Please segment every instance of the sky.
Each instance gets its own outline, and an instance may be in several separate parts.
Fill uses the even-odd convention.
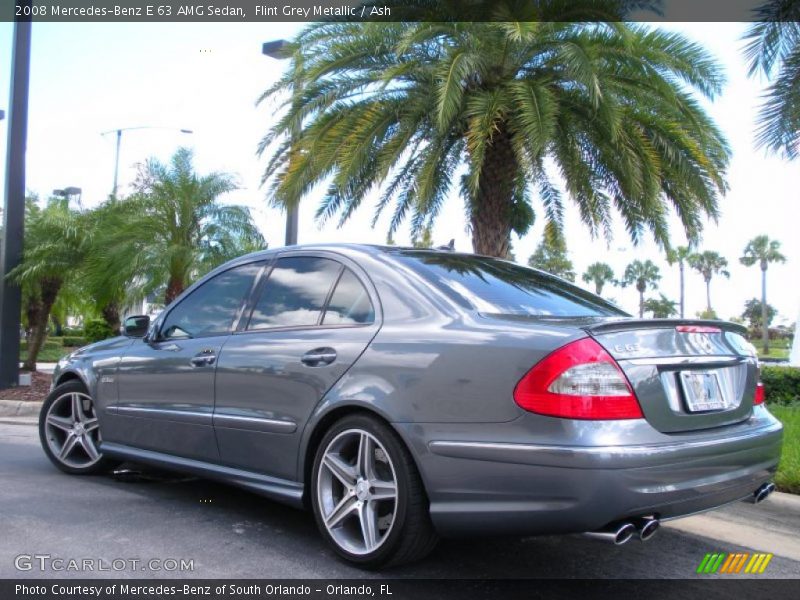
[[[40,23],[33,24],[26,187],[45,198],[56,188],[81,187],[84,207],[96,205],[110,194],[113,179],[115,135],[101,132],[129,127],[153,127],[123,133],[120,157],[120,193],[128,193],[136,172],[135,165],[152,156],[166,161],[181,144],[194,149],[198,172],[225,171],[236,175],[240,188],[222,200],[249,206],[270,247],[283,245],[285,214],[270,206],[260,179],[267,159],[256,156],[256,145],[277,117],[275,105],[256,106],[256,98],[280,76],[283,64],[260,53],[262,41],[292,37],[302,25],[289,23],[203,24],[72,24]],[[746,241],[762,233],[780,241],[787,263],[769,266],[768,299],[780,312],[776,323],[794,323],[800,309],[800,246],[798,198],[800,191],[800,162],[790,162],[755,148],[753,139],[758,108],[766,82],[763,78],[748,78],[740,40],[747,26],[739,23],[682,23],[659,25],[679,32],[704,45],[721,64],[728,79],[722,94],[704,106],[727,137],[733,152],[728,175],[730,189],[720,201],[720,221],[706,224],[701,248],[718,251],[729,260],[730,279],[715,278],[712,283],[712,304],[722,319],[741,314],[745,300],[760,296],[760,270],[738,264]],[[567,204],[565,228],[570,256],[579,275],[595,260],[608,262],[620,278],[626,264],[635,259],[652,259],[662,270],[659,290],[675,301],[679,295],[677,267],[668,265],[650,237],[634,248],[619,221],[615,225],[613,242],[591,238],[580,222],[574,205]],[[320,227],[312,219],[321,194],[314,192],[301,203],[299,242],[385,242],[389,215],[371,228],[372,206],[366,202],[346,225],[337,229],[335,221]],[[454,238],[457,251],[472,251],[461,200],[454,193],[433,228],[433,241],[443,244]],[[0,107],[7,110],[12,24],[0,22]],[[705,290],[701,275],[687,272],[686,315],[691,316],[705,308]],[[513,238],[516,259],[525,262],[541,239],[542,222],[521,239]],[[637,312],[638,294],[630,288],[603,291],[631,313]],[[675,218],[671,229],[674,246],[686,242]],[[410,243],[406,226],[394,238],[399,245]],[[0,178],[5,176],[5,144],[0,144]],[[0,139],[6,140],[8,121],[0,121]]]

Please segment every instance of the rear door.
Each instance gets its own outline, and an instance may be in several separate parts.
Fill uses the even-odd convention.
[[[732,324],[710,321],[632,320],[588,326],[586,330],[616,359],[633,386],[645,417],[654,428],[666,433],[704,429],[734,424],[750,417],[758,377],[757,362],[751,347],[741,334],[743,330]]]
[[[369,281],[356,265],[338,256],[329,254],[286,253],[277,259],[255,295],[247,317],[225,345],[217,364],[214,426],[222,463],[291,480],[296,479],[297,453],[303,427],[320,399],[360,356],[379,328],[377,297]]]

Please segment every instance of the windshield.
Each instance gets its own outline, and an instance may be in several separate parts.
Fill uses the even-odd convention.
[[[398,249],[391,252],[396,258],[419,274],[462,306],[482,313],[547,317],[629,316],[624,311],[600,297],[552,275],[506,261],[480,256],[442,252]]]

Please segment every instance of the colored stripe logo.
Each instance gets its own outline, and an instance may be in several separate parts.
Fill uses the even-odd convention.
[[[697,568],[696,573],[701,574],[759,574],[764,573],[774,554],[769,553],[707,553]]]

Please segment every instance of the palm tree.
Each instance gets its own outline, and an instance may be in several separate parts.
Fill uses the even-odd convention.
[[[680,317],[684,319],[685,313],[685,265],[693,251],[690,246],[679,246],[673,249],[669,249],[667,253],[667,262],[671,265],[677,263],[679,267],[680,285],[680,297],[679,301],[680,309]]]
[[[619,212],[634,242],[648,229],[662,245],[668,245],[667,213],[674,206],[690,239],[697,239],[704,216],[717,217],[717,194],[724,190],[729,151],[723,136],[696,100],[696,94],[713,98],[724,81],[718,65],[703,48],[680,35],[622,21],[633,1],[571,2],[544,0],[536,4],[542,17],[536,22],[508,17],[507,22],[461,22],[465,9],[463,3],[446,0],[436,4],[438,22],[357,23],[326,22],[309,25],[289,47],[290,65],[285,76],[260,97],[282,103],[286,113],[261,141],[257,151],[270,157],[263,177],[274,205],[293,206],[321,181],[328,185],[316,215],[320,222],[338,215],[340,225],[374,192],[381,189],[373,222],[392,205],[391,231],[408,217],[416,233],[436,218],[453,187],[454,174],[465,171],[461,189],[475,252],[505,258],[512,231],[522,236],[540,211],[550,226],[560,230],[564,202],[546,165],[553,164],[590,233],[608,232],[613,214]],[[603,14],[608,23],[579,23],[582,14],[588,22]]]
[[[759,235],[749,241],[740,260],[741,264],[748,266],[759,264],[762,275],[761,288],[762,326],[762,333],[763,349],[765,354],[769,354],[769,342],[768,309],[766,289],[766,278],[769,263],[783,263],[787,259],[780,253],[780,242],[776,240],[770,240],[767,235]]]
[[[47,334],[50,316],[61,291],[71,274],[75,272],[84,259],[89,246],[86,234],[85,215],[70,209],[66,198],[56,198],[48,201],[44,208],[39,207],[35,200],[29,199],[26,204],[24,249],[22,262],[8,274],[9,278],[22,286],[28,325],[32,331],[28,343],[27,356],[22,368],[32,371],[36,370],[37,357]]]
[[[593,283],[595,287],[595,292],[598,296],[602,294],[602,290],[606,283],[610,283],[614,281],[614,274],[611,266],[603,262],[595,262],[588,266],[585,272],[583,273],[582,278],[585,283]]]
[[[660,270],[650,259],[643,261],[635,260],[626,267],[622,281],[618,283],[624,287],[630,285],[634,285],[640,296],[639,307],[639,317],[643,318],[645,309],[644,304],[644,293],[648,288],[655,289],[657,286],[657,282],[661,279]]]
[[[653,318],[669,318],[675,316],[677,313],[677,304],[675,301],[668,299],[663,293],[659,293],[660,298],[650,298],[644,301],[644,311],[652,313]]]
[[[569,259],[564,238],[559,235],[546,235],[529,258],[528,262],[528,266],[539,269],[570,281],[575,281],[575,276],[573,262]]]
[[[106,286],[110,289],[130,288],[128,300],[136,299],[160,289],[164,289],[164,305],[168,304],[199,276],[235,256],[266,247],[264,240],[253,222],[247,207],[219,203],[219,196],[236,189],[232,176],[216,172],[201,176],[195,173],[190,150],[181,147],[166,165],[153,158],[141,167],[135,185],[136,192],[131,198],[114,201],[103,218],[104,227],[96,234],[96,244],[89,269],[94,287]]]
[[[749,64],[749,74],[753,76],[760,72],[774,80],[766,90],[765,101],[760,110],[756,140],[757,144],[774,152],[781,152],[791,159],[797,157],[800,140],[800,87],[796,84],[800,77],[800,4],[794,0],[768,0],[757,10],[757,18],[744,37],[749,41],[744,51]]]
[[[729,279],[730,275],[726,268],[728,265],[728,261],[718,253],[713,251],[704,251],[700,253],[694,253],[688,257],[688,262],[691,267],[703,276],[706,285],[707,307],[706,312],[709,316],[714,314],[711,304],[710,289],[711,281],[714,275],[721,275]]]

